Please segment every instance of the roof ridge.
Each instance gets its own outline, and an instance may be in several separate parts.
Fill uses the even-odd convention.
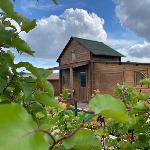
[[[113,56],[124,57],[124,55],[123,55],[106,44],[102,42],[90,40],[89,39],[85,39],[76,37],[70,37],[75,40],[81,44],[89,50],[94,54],[96,55],[100,55]],[[105,53],[104,51],[105,49]]]
[[[72,38],[75,39],[79,39],[89,41],[101,43],[106,44],[104,42],[100,41],[92,40],[84,38],[76,37],[73,36]]]

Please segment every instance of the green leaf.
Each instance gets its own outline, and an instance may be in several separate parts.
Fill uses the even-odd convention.
[[[3,91],[7,84],[6,80],[0,77],[0,93],[1,95]]]
[[[31,20],[24,18],[23,17],[23,22],[21,26],[21,30],[26,32],[27,33],[31,30],[35,28],[36,26],[36,20]]]
[[[2,22],[5,27],[9,27],[9,28],[14,30],[15,33],[17,30],[17,29],[14,25],[13,26],[9,20],[6,21],[6,20]]]
[[[55,4],[57,5],[58,4],[58,0],[52,0],[54,3]]]
[[[36,113],[42,111],[43,111],[43,107],[39,102],[33,101],[28,107],[29,111],[32,113]]]
[[[39,102],[42,104],[47,105],[45,106],[58,107],[58,104],[54,97],[51,97],[49,96],[45,93],[41,91],[36,91],[34,95],[34,98]]]
[[[120,100],[116,99],[109,95],[98,95],[96,96],[90,100],[89,107],[90,110],[95,112],[96,114],[100,114],[104,116],[105,117],[111,118],[117,121],[124,122],[128,121],[128,115],[127,115],[124,103]]]
[[[39,83],[39,87],[40,85],[42,89],[43,87],[43,89],[50,97],[54,97],[54,91],[53,87],[51,83],[44,79],[39,79],[38,81]]]
[[[19,85],[24,94],[24,98],[26,99],[32,96],[33,87],[31,87],[27,82],[21,81],[23,82],[19,82]]]
[[[16,68],[19,68],[24,67],[29,71],[36,77],[39,79],[44,78],[44,79],[49,76],[52,72],[50,70],[46,70],[42,68],[37,68],[35,67],[31,64],[27,62],[21,62],[17,64],[16,63]]]
[[[141,79],[140,84],[150,86],[150,78],[146,78],[142,80]]]
[[[1,132],[0,141],[0,149],[3,150],[35,150],[33,149],[40,150],[47,150],[48,148],[48,143],[45,141],[44,134],[36,131],[37,130],[37,126],[33,120],[32,119],[30,115],[26,112],[24,108],[19,105],[13,104],[6,104],[4,105],[0,105],[0,134]]]
[[[0,45],[6,44],[3,46],[6,47],[10,47],[10,46],[12,43],[12,38],[16,35],[10,30],[6,30],[2,28],[0,28]]]
[[[0,7],[6,14],[7,18],[9,18],[13,19],[20,25],[21,29],[21,31],[25,31],[27,33],[34,28],[35,28],[36,24],[36,20],[31,20],[24,17],[20,15],[16,12],[14,10],[12,3],[8,0],[0,0]]]
[[[12,37],[12,42],[13,46],[17,49],[18,52],[23,52],[28,54],[33,55],[33,53],[34,53],[25,41],[23,40],[18,36],[13,38]]]
[[[100,143],[92,131],[87,129],[82,129],[80,130],[72,137],[65,141],[64,141],[63,145],[64,145],[66,149],[84,150],[101,150],[101,145]]]
[[[36,27],[36,20],[31,20],[26,18],[22,16],[16,12],[11,13],[13,14],[9,14],[9,18],[10,17],[16,21],[20,26],[21,27],[21,31],[25,31],[27,33],[31,30]]]
[[[51,71],[49,70],[45,70],[41,68],[37,68],[32,65],[32,64],[25,62],[21,62],[15,65],[17,69],[18,68],[24,67],[29,71],[37,78],[37,83],[38,81],[39,87],[41,87],[50,97],[54,97],[54,90],[52,84],[45,79],[47,76],[51,74]]]
[[[2,30],[0,27],[0,45],[5,45],[2,47],[10,48],[8,47],[13,47],[17,49],[18,52],[22,52],[23,54],[23,52],[28,54],[33,55],[33,52],[26,42],[23,40],[15,33],[11,30],[6,30],[2,28]]]
[[[14,54],[9,50],[8,49],[7,53],[4,54],[10,66],[13,66],[14,64]]]
[[[140,101],[136,103],[134,107],[130,110],[130,113],[133,114],[144,111],[148,109],[146,106],[144,101]]]
[[[0,8],[6,13],[11,14],[13,11],[13,7],[12,3],[8,0],[0,0]]]

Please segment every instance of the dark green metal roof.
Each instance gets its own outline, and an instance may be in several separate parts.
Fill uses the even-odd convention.
[[[80,38],[74,37],[72,37],[73,39],[77,41],[82,45],[85,47],[95,55],[111,56],[123,57],[125,56],[121,54],[110,47],[106,45],[102,42],[94,41]]]

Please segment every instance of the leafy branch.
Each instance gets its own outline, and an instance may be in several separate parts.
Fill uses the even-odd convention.
[[[84,126],[85,122],[82,122],[79,126],[78,128],[77,128],[73,131],[69,133],[64,135],[63,137],[56,141],[53,137],[52,140],[53,138],[53,143],[50,147],[49,150],[53,150],[53,149],[55,146],[63,141],[68,139],[74,135]]]

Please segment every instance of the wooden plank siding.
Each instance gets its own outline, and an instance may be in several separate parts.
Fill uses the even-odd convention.
[[[121,58],[116,56],[117,57],[111,56],[102,56],[96,55],[92,55],[92,56],[91,60],[96,61],[100,61],[103,62],[103,61],[107,62],[105,61],[110,62],[120,62],[121,60]]]
[[[59,79],[48,79],[48,80],[52,85],[54,89],[54,94],[55,96],[59,96],[60,94],[60,88],[59,81],[60,83]]]
[[[117,84],[117,83],[121,83],[125,82],[128,83],[128,84],[136,87],[139,88],[139,87],[135,85],[135,75],[134,75],[136,71],[140,71],[147,70],[147,76],[150,76],[150,63],[149,65],[145,65],[127,64],[120,64],[114,63],[116,64],[110,63],[100,63],[96,62],[98,63],[94,63],[94,70],[93,74],[94,78],[93,83],[94,84],[93,88],[95,89],[99,89],[102,93],[113,94],[113,92]],[[150,93],[150,88],[149,91]]]
[[[72,40],[68,48],[67,46],[64,50],[63,57],[61,57],[59,64],[60,62],[60,66],[62,66],[72,63],[76,63],[76,62],[80,63],[81,61],[84,62],[82,61],[87,61],[91,59],[90,56],[91,56],[89,51],[84,47],[76,41],[74,40]],[[76,59],[72,60],[71,55],[73,51],[75,54]]]

